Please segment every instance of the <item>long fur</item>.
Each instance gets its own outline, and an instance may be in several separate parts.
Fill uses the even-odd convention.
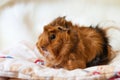
[[[64,68],[70,70],[78,68],[85,68],[87,67],[99,65],[106,64],[109,62],[111,55],[111,46],[110,48],[108,37],[107,39],[105,30],[102,29],[98,27],[95,28],[91,27],[81,26],[77,25],[73,25],[71,21],[68,21],[64,18],[66,17],[59,17],[44,27],[44,31],[43,32],[39,37],[37,44],[37,46],[42,55],[45,57],[46,61],[46,66],[51,67],[60,68]]]

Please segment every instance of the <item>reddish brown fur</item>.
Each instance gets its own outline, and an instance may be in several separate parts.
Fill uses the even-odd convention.
[[[46,65],[49,67],[63,68],[71,70],[73,69],[80,68],[85,68],[87,67],[87,63],[91,62],[95,57],[101,55],[103,52],[103,45],[105,44],[107,49],[108,50],[107,57],[104,58],[107,59],[102,62],[97,64],[106,64],[109,60],[111,55],[111,51],[110,46],[106,43],[104,41],[103,37],[102,36],[106,38],[106,34],[105,34],[104,30],[100,29],[103,33],[103,35],[99,32],[96,28],[85,27],[83,26],[73,25],[70,21],[66,21],[65,18],[66,17],[59,17],[52,22],[44,27],[44,31],[40,36],[37,43],[37,46],[39,50],[44,57],[45,53],[44,51],[46,51],[48,52],[48,56],[45,57],[46,61]],[[56,38],[53,39],[49,39],[52,37],[51,36]],[[55,36],[52,36],[53,35]]]

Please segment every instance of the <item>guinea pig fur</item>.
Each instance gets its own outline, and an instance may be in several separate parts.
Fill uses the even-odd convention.
[[[40,52],[44,57],[46,62],[46,66],[54,68],[62,68],[66,69],[71,70],[79,68],[83,69],[84,68],[98,65],[102,65],[106,64],[110,61],[111,53],[111,47],[109,44],[108,38],[106,36],[106,32],[104,29],[97,27],[94,28],[90,26],[90,27],[81,26],[77,25],[73,25],[71,21],[68,21],[64,18],[66,17],[59,17],[57,18],[47,25],[44,26],[44,30],[42,34],[40,35],[38,40],[36,44],[38,49]]]

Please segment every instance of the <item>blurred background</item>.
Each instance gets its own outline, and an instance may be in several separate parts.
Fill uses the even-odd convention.
[[[35,44],[37,39],[39,35],[42,31],[43,30],[43,26],[47,24],[52,20],[57,17],[60,16],[66,16],[67,19],[72,21],[74,24],[87,25],[87,26],[91,25],[95,25],[102,22],[107,21],[111,21],[119,23],[120,21],[120,0],[0,0],[0,50],[2,50],[22,40],[29,41]]]

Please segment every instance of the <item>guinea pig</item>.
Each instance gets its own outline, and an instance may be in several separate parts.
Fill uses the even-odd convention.
[[[106,35],[106,31],[103,29],[98,27],[87,26],[89,27],[84,26],[80,26],[72,23],[71,21],[68,21],[64,18],[66,17],[59,17],[57,18],[48,24],[44,26],[44,29],[42,35],[41,33],[36,44],[37,47],[40,52],[44,57],[45,58],[46,66],[53,68],[63,68],[69,70],[71,70],[79,68],[83,69],[87,67],[95,66],[99,65],[103,65],[107,64],[110,60],[111,54],[111,46],[109,45],[109,41]]]

